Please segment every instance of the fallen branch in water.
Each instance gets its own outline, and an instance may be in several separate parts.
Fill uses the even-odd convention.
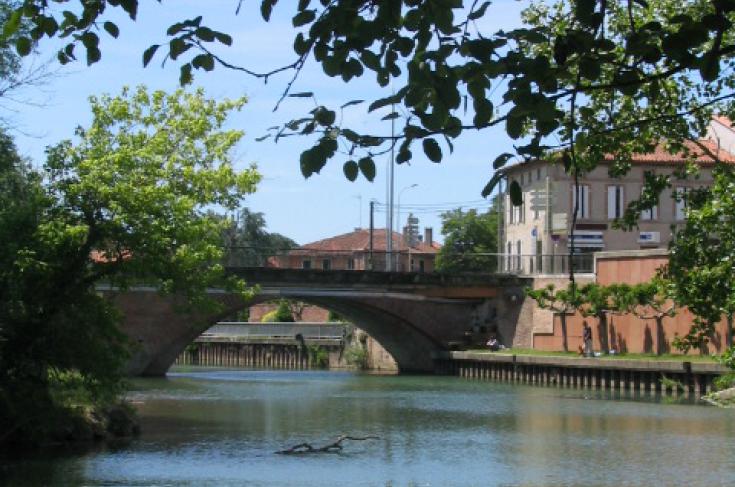
[[[342,442],[346,440],[357,441],[361,441],[373,439],[379,439],[379,437],[374,435],[370,435],[362,437],[358,437],[345,435],[341,435],[333,442],[324,446],[316,448],[308,443],[301,443],[285,450],[277,451],[274,453],[279,454],[299,454],[322,453],[340,453],[343,449]]]

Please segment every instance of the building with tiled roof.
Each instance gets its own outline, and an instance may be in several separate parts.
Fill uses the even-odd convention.
[[[543,160],[530,161],[507,167],[504,171],[508,183],[517,180],[523,191],[523,205],[516,207],[511,205],[508,193],[500,195],[505,214],[501,238],[502,266],[507,271],[537,274],[552,274],[566,272],[569,246],[573,246],[578,257],[575,267],[579,270],[592,271],[592,254],[597,251],[635,250],[667,247],[671,239],[671,227],[681,223],[685,217],[685,201],[677,196],[695,188],[709,185],[712,181],[711,169],[716,162],[735,163],[735,130],[727,117],[714,117],[705,139],[685,142],[683,152],[669,153],[662,143],[649,153],[632,155],[630,169],[623,177],[613,177],[608,173],[614,157],[608,156],[594,169],[580,178],[579,191],[575,191],[573,179],[565,172],[561,164],[553,164]],[[646,172],[668,176],[671,182],[671,188],[664,190],[660,196],[658,205],[642,214],[637,229],[628,232],[613,228],[614,221],[621,216],[629,203],[640,198]],[[687,175],[681,170],[686,162],[695,162],[701,169],[696,175]],[[572,237],[571,224],[575,201],[579,201],[577,220]]]
[[[386,229],[364,229],[358,228],[351,232],[305,244],[283,256],[274,257],[270,261],[270,265],[277,267],[319,269],[326,270],[384,270],[386,266],[387,233]],[[392,236],[394,271],[433,272],[435,257],[440,248],[439,244],[433,240],[432,228],[425,228],[424,235],[406,239],[401,233],[393,232]]]

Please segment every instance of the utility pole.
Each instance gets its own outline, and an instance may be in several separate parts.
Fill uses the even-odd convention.
[[[395,146],[394,142],[391,146],[388,176],[388,206],[387,217],[386,240],[386,271],[393,271],[393,227],[394,205],[394,148]],[[391,136],[395,137],[395,118],[391,118]],[[395,105],[391,104],[391,113],[395,112]]]
[[[369,247],[368,270],[374,270],[373,259],[373,246],[374,224],[374,205],[375,201],[371,199],[370,204],[369,229]]]

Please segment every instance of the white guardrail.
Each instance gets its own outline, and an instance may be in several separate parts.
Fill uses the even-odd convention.
[[[300,322],[294,323],[263,323],[219,322],[203,333],[200,338],[213,337],[271,338],[293,338],[299,334],[305,339],[342,339],[345,335],[346,324]]]

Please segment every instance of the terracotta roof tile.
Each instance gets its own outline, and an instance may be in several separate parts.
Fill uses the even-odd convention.
[[[714,120],[727,127],[728,128],[733,129],[732,122],[728,117],[720,115],[716,116],[714,116],[713,119]]]
[[[370,233],[368,229],[359,229],[352,232],[320,240],[302,245],[299,250],[295,250],[290,253],[295,254],[301,254],[305,251],[340,252],[365,252],[369,251],[370,245]],[[386,237],[387,233],[386,229],[374,229],[373,234],[373,250],[377,252],[385,252],[387,245]],[[423,253],[437,253],[441,246],[435,241],[430,245],[425,242],[420,242],[410,248],[412,252]],[[393,248],[397,251],[408,251],[408,245],[404,242],[401,234],[393,231]]]
[[[682,163],[690,160],[694,160],[699,164],[711,164],[715,162],[713,155],[717,157],[720,161],[730,163],[735,163],[735,156],[729,152],[719,148],[714,141],[707,139],[700,139],[697,143],[690,141],[684,141],[685,150],[681,152],[673,154],[666,150],[663,144],[658,144],[652,152],[643,154],[633,154],[631,162],[635,163],[652,164],[659,164]],[[609,161],[615,160],[613,155],[606,155],[604,160]]]

